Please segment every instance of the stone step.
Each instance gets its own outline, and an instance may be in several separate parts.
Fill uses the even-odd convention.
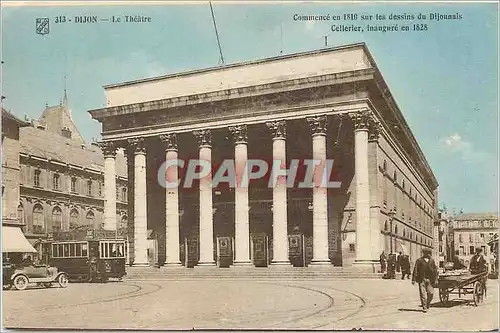
[[[128,267],[125,279],[131,280],[142,279],[169,279],[224,278],[260,278],[283,279],[320,278],[368,278],[381,279],[383,274],[379,273],[373,273],[354,268],[332,267],[299,267],[274,267],[264,268],[246,267],[218,268],[214,267],[190,268],[179,267],[179,268]]]

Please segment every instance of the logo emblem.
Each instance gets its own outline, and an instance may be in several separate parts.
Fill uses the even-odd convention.
[[[49,18],[37,18],[36,21],[36,33],[42,35],[50,34],[49,33]]]

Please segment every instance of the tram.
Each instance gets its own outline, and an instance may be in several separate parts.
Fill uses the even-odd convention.
[[[47,242],[45,245],[48,262],[51,266],[55,266],[60,270],[66,272],[70,280],[85,282],[83,281],[93,282],[98,281],[105,282],[110,278],[116,278],[121,279],[126,273],[125,269],[126,255],[126,241],[119,239],[94,239],[90,240],[75,240],[55,241]]]

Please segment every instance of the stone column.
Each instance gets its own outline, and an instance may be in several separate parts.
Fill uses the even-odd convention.
[[[287,194],[286,179],[281,177],[273,188],[273,258],[270,265],[290,265],[288,252],[289,252],[287,225]],[[275,161],[281,161],[281,167],[285,169],[286,163],[286,121],[280,121],[270,122],[266,124],[271,132],[273,139],[273,166]]]
[[[135,138],[129,140],[130,144],[135,148],[134,153],[134,262],[133,266],[147,266],[148,262],[147,249],[148,249],[147,238],[147,199],[146,176],[146,151],[143,138]]]
[[[127,249],[128,255],[128,259],[127,264],[132,265],[134,261],[134,255],[135,251],[134,242],[135,227],[134,220],[134,207],[135,203],[134,199],[135,197],[133,184],[135,183],[135,179],[134,175],[135,169],[134,165],[135,147],[130,145],[127,141],[125,150],[127,161],[127,224],[127,242],[128,244]]]
[[[362,264],[373,265],[373,258],[371,244],[372,239],[371,234],[370,211],[369,178],[368,147],[368,135],[369,125],[371,114],[367,111],[363,111],[350,114],[352,120],[354,124],[355,164],[355,179],[356,191],[355,196],[356,200],[356,255],[355,264]]]
[[[178,187],[174,187],[170,188],[166,188],[166,230],[166,257],[165,266],[181,266],[180,258],[179,239],[179,191]],[[159,136],[165,147],[166,161],[174,160],[178,160],[178,149],[177,134],[166,134]],[[179,179],[177,166],[170,166],[166,171],[166,179],[170,182],[177,182]]]
[[[384,249],[383,241],[381,243],[381,233],[383,221],[381,221],[380,201],[380,196],[383,195],[380,191],[379,184],[379,174],[380,176],[378,161],[378,142],[380,131],[380,125],[377,121],[373,120],[369,122],[368,142],[369,184],[370,206],[370,219],[371,241],[371,250],[372,260],[377,260]],[[378,271],[380,265],[378,261],[375,265]]]
[[[239,126],[229,127],[229,130],[233,136],[235,144],[235,169],[236,173],[235,204],[235,255],[234,266],[244,266],[251,265],[250,256],[249,257],[250,249],[249,213],[249,201],[248,186],[242,187],[240,186],[243,173],[248,172],[246,171],[247,155],[247,126],[245,125]]]
[[[200,253],[198,266],[215,266],[213,249],[214,251],[213,236],[213,219],[212,184],[212,177],[211,173],[207,176],[199,180],[199,219],[199,243]],[[207,161],[211,164],[211,130],[200,130],[192,132],[198,140],[199,148],[199,159]]]
[[[327,120],[327,116],[318,116],[316,117],[306,118],[311,130],[313,149],[313,160],[321,162],[316,167],[314,175],[314,186],[312,190],[313,194],[313,256],[311,264],[320,265],[331,265],[328,250],[328,211],[327,190],[326,185],[328,178],[323,180],[326,169],[326,142]]]
[[[112,142],[107,141],[99,143],[99,145],[104,155],[104,230],[117,230],[116,213],[116,163],[115,165],[116,157],[116,145]],[[71,185],[71,178],[69,184]]]

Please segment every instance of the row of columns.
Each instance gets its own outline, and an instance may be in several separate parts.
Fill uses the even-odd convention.
[[[356,215],[356,262],[372,261],[377,255],[371,253],[371,238],[368,172],[368,132],[374,123],[371,114],[358,112],[350,114],[355,126]],[[129,148],[133,151],[134,171],[134,265],[147,265],[147,202],[146,179],[146,153],[143,138],[135,138],[128,141]],[[273,256],[271,265],[289,265],[288,252],[287,209],[287,185],[284,177],[279,177],[273,189]],[[200,253],[199,266],[215,266],[213,255],[213,226],[211,174],[199,181],[199,231]],[[311,264],[330,264],[328,252],[328,217],[327,188],[323,186],[313,186],[313,256]],[[237,186],[235,190],[235,266],[250,265],[249,197],[248,186],[244,187]],[[179,188],[166,188],[166,266],[180,266],[179,237]],[[105,158],[105,229],[116,229],[114,184],[116,147],[110,142],[101,143]],[[326,162],[326,149],[327,117],[323,115],[306,118],[311,131],[313,151],[313,158],[324,166]],[[286,121],[280,120],[266,123],[272,135],[273,162],[279,161],[283,170],[286,168]],[[247,146],[247,125],[229,126],[235,145],[235,168],[238,176],[244,171],[248,157]],[[193,131],[199,145],[199,159],[212,163],[211,149],[212,145],[211,131],[207,129]],[[165,160],[174,160],[178,158],[178,149],[177,134],[172,133],[159,136],[165,147]],[[167,171],[170,182],[178,180],[178,169],[171,167]],[[321,184],[321,173],[315,173],[314,184]]]

